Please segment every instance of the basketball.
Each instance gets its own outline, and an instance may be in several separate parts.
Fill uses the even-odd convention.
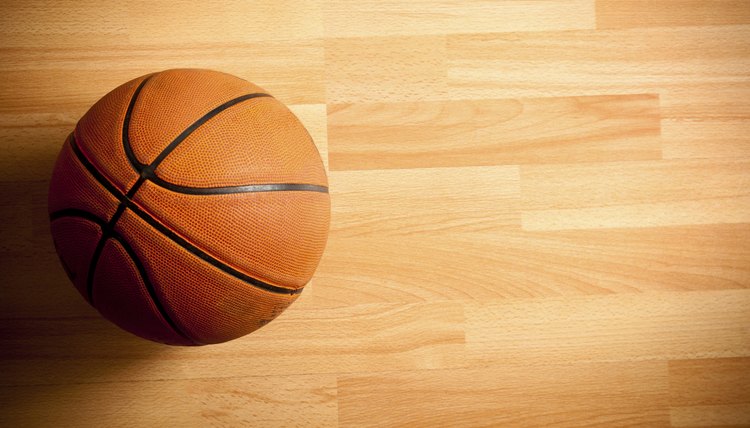
[[[314,273],[326,244],[330,215],[328,184],[323,162],[309,134],[294,114],[265,90],[233,75],[207,70],[184,69],[164,71],[140,77],[113,89],[88,110],[67,138],[56,161],[50,185],[48,203],[53,240],[64,269],[80,294],[104,317],[125,330],[146,339],[172,345],[201,345],[225,342],[246,335],[273,320],[298,297]]]

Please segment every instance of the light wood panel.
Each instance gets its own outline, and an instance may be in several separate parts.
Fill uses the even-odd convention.
[[[676,427],[717,426],[743,426],[750,425],[750,370],[750,360],[746,358],[725,358],[719,359],[676,360],[669,363],[670,403],[671,424]]]
[[[728,358],[722,359],[675,360],[669,362],[670,389],[670,402],[672,406],[684,406],[750,403],[750,379],[747,375],[750,371],[750,358]]]
[[[352,306],[348,308],[316,309],[304,303],[305,296],[271,325],[255,333],[252,337],[224,345],[199,348],[171,348],[144,341],[124,332],[96,315],[95,311],[83,305],[78,316],[66,317],[5,318],[0,333],[4,343],[0,353],[0,385],[41,385],[83,382],[128,382],[158,379],[193,379],[219,377],[262,376],[369,371],[375,367],[379,370],[405,370],[459,367],[464,365],[463,307],[452,302],[405,305],[389,304]]]
[[[332,103],[381,102],[411,100],[432,100],[449,98],[446,77],[446,37],[442,35],[402,37],[397,36],[370,38],[349,38],[325,39],[326,88],[327,102]]]
[[[176,40],[184,44],[207,42],[235,42],[304,39],[308,40],[321,37],[323,33],[320,0],[257,0],[250,2],[242,0],[227,0],[209,3],[180,0],[165,2],[154,2],[146,0],[129,0],[127,4],[127,26],[130,42],[160,45],[166,40]],[[166,16],[172,22],[168,25],[164,25]]]
[[[744,427],[750,425],[750,406],[746,405],[722,405],[718,406],[706,406],[702,407],[698,406],[684,409],[672,409],[670,420],[673,427]]]
[[[631,0],[596,0],[596,28],[660,27],[746,24],[750,23],[750,4],[745,0],[673,0],[667,1]]]
[[[339,420],[343,426],[495,426],[534,427],[550,425],[565,427],[575,427],[592,423],[604,426],[668,426],[669,415],[664,409],[668,399],[667,386],[667,372],[664,362],[649,362],[606,364],[527,365],[517,363],[455,370],[384,373],[343,376],[338,380]]]
[[[346,306],[368,302],[418,302],[440,300],[502,300],[510,298],[534,298],[629,293],[643,291],[688,290],[714,290],[746,288],[750,285],[750,231],[745,224],[684,227],[527,232],[493,229],[471,233],[447,230],[438,236],[428,233],[418,239],[412,234],[379,233],[377,229],[357,237],[344,237],[334,231],[319,269],[313,294],[315,306]]]
[[[46,426],[51,420],[58,426],[105,426],[125,427],[156,424],[163,427],[207,426],[335,426],[338,422],[336,377],[332,375],[302,375],[297,376],[214,378],[179,381],[166,381],[157,379],[135,383],[73,383],[62,385],[26,386],[0,389],[0,403],[14,408],[14,414],[0,412],[0,425]]]
[[[4,81],[0,88],[0,94],[4,101],[0,108],[0,123],[17,126],[21,124],[36,125],[64,124],[70,126],[97,100],[116,86],[147,73],[170,68],[220,68],[224,71],[246,77],[269,91],[276,97],[290,104],[312,104],[325,102],[323,70],[324,55],[322,41],[313,39],[303,40],[233,43],[149,45],[127,45],[115,48],[89,46],[33,48],[23,49],[17,54],[0,58],[0,68],[3,72]]]
[[[627,361],[729,357],[745,356],[750,350],[750,333],[746,328],[750,320],[750,290],[727,290],[710,292],[619,294],[615,295],[571,298],[552,298],[536,301],[494,302],[468,306],[466,310],[466,343],[468,352],[490,362],[539,361]]]
[[[456,1],[336,0],[121,2],[14,0],[3,4],[0,25],[0,426],[656,426],[697,427],[750,425],[748,362],[750,354],[750,2],[745,1],[641,0]],[[89,106],[113,87],[145,73],[176,67],[210,68],[232,73],[261,85],[290,107],[310,131],[330,172],[332,222],[328,246],[316,275],[297,302],[273,322],[249,336],[217,347],[171,348],[137,339],[102,319],[70,286],[51,244],[46,208],[48,178],[62,141]]]
[[[406,2],[395,0],[373,0],[353,2],[344,0],[331,0],[324,2],[326,36],[331,37],[356,37],[369,36],[462,33],[469,29],[473,32],[542,31],[580,29],[593,29],[595,17],[593,0],[550,1],[540,2],[528,1],[484,2],[471,2],[436,0],[425,0]]]
[[[519,201],[519,170],[517,166],[499,167],[407,169],[402,170],[335,172],[330,175],[333,192],[332,222],[331,233],[339,237],[385,235],[389,236],[396,235],[393,242],[420,239],[428,235],[443,235],[447,232],[494,231],[505,229],[516,229],[520,220]]]
[[[3,48],[33,48],[41,45],[74,48],[84,43],[90,46],[115,46],[127,43],[129,34],[125,23],[128,12],[127,4],[121,2],[103,7],[95,0],[74,1],[70,0],[53,2],[42,0],[10,0],[3,3],[4,12],[0,18],[0,36]]]
[[[745,100],[750,97],[750,85],[746,82],[739,83],[721,83],[693,85],[671,89],[660,97],[662,120],[661,132],[662,138],[663,156],[668,159],[685,158],[750,158],[750,144],[747,137],[750,133],[750,106]]]
[[[750,162],[744,159],[709,161],[649,161],[634,163],[613,163],[549,166],[534,165],[522,167],[522,223],[525,230],[586,229],[693,224],[750,223]],[[581,192],[582,182],[576,180],[585,180],[585,191]]]
[[[464,34],[447,36],[447,69],[448,87],[453,98],[501,98],[590,95],[622,93],[658,93],[673,88],[702,83],[717,83],[746,82],[750,73],[749,46],[750,26],[716,26],[702,28],[698,31],[684,27],[502,34]]]
[[[649,159],[661,159],[661,148],[659,139],[660,119],[658,96],[651,94],[638,95],[518,99],[388,103],[333,105],[328,116],[332,148],[330,156],[334,170],[432,167],[444,166],[582,162]],[[527,131],[531,128],[536,129],[533,135]]]

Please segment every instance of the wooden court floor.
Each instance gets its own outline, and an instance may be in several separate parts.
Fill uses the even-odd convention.
[[[711,0],[379,1],[314,0],[202,1],[3,1],[0,16],[0,426],[96,427],[133,426],[289,426],[750,427],[750,1]],[[153,71],[188,67],[217,69],[254,81],[291,107],[310,130],[329,170],[333,219],[326,253],[310,286],[287,312],[254,334],[223,345],[176,349],[150,343],[116,329],[81,299],[66,278],[52,247],[46,210],[47,187],[55,157],[66,135],[93,102],[120,83]]]

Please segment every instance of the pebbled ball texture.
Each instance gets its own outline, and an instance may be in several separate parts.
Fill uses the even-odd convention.
[[[134,79],[108,93],[87,112],[66,141],[57,160],[50,185],[49,208],[53,240],[67,274],[81,295],[105,317],[129,332],[150,340],[173,345],[198,345],[223,342],[248,334],[276,317],[295,300],[316,269],[326,243],[330,217],[330,203],[324,167],[317,150],[305,128],[287,108],[261,88],[231,75],[207,70],[180,69],[164,71]]]

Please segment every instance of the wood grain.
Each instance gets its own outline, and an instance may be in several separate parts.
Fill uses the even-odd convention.
[[[288,104],[315,104],[325,102],[325,86],[323,72],[324,60],[323,43],[319,40],[282,41],[212,44],[128,45],[117,48],[99,48],[86,45],[74,48],[38,47],[19,50],[17,54],[0,59],[0,67],[5,77],[0,89],[4,101],[0,108],[0,121],[6,120],[9,125],[27,124],[32,125],[61,123],[70,126],[98,99],[115,87],[135,77],[157,70],[172,68],[220,68],[224,71],[248,77]],[[132,66],[122,67],[125,58],[132,62]]]
[[[645,0],[596,0],[596,25],[598,29],[613,28],[688,26],[750,24],[750,8],[746,0],[671,0],[667,2],[657,2]]]
[[[160,45],[166,40],[176,40],[185,44],[207,42],[236,42],[302,39],[309,40],[323,36],[320,1],[314,0],[264,0],[249,2],[241,0],[227,0],[210,4],[183,0],[172,1],[165,3],[156,3],[145,0],[130,0],[127,6],[127,26],[130,43]],[[168,16],[176,25],[164,25],[163,18]],[[188,27],[180,27],[179,23],[189,23]]]
[[[549,365],[508,364],[447,371],[404,372],[342,376],[338,383],[339,412],[340,424],[347,426],[502,426],[535,427],[550,424],[565,427],[576,427],[593,422],[605,426],[667,426],[669,418],[664,406],[668,400],[666,367],[663,361],[648,361],[633,363],[617,363]],[[529,400],[528,394],[533,394],[535,400]]]
[[[670,389],[670,405],[675,406],[689,406],[750,403],[750,379],[746,376],[750,371],[750,358],[727,358],[725,359],[710,359],[676,360],[669,362]]]
[[[750,286],[750,232],[745,224],[659,228],[583,230],[531,232],[490,229],[485,232],[446,232],[437,236],[422,236],[385,234],[381,237],[376,229],[369,234],[356,237],[340,237],[334,232],[318,272],[317,283],[326,285],[313,288],[314,304],[322,306],[347,306],[359,303],[418,302],[439,300],[480,301],[561,296],[625,294],[636,292],[741,289]]]
[[[750,371],[750,360],[746,358],[675,360],[669,362],[670,406],[670,414],[671,424],[676,427],[715,426],[742,426],[750,424],[750,379],[747,375]]]
[[[519,170],[517,166],[499,167],[406,169],[402,170],[335,172],[330,175],[333,192],[332,223],[331,232],[339,237],[383,235],[400,237],[404,240],[427,235],[443,235],[448,231],[452,233],[476,231],[495,231],[509,228],[516,229],[520,219],[519,202]]]
[[[332,143],[330,158],[334,170],[343,170],[541,163],[591,162],[621,160],[661,159],[661,150],[659,138],[660,124],[658,95],[638,95],[575,97],[505,100],[484,100],[336,105],[329,109],[329,132]],[[536,130],[532,136],[527,130],[531,128]]]
[[[368,371],[373,367],[383,370],[403,370],[459,367],[463,365],[464,334],[462,306],[451,302],[416,305],[381,304],[352,306],[348,310],[340,308],[316,309],[308,305],[290,309],[269,326],[246,340],[233,342],[222,346],[201,348],[169,348],[141,340],[117,329],[89,308],[82,305],[79,316],[4,319],[0,335],[3,339],[3,347],[0,351],[0,386],[47,385],[53,383],[146,381],[156,379],[193,379],[217,377],[264,376]]]
[[[662,119],[661,128],[663,155],[667,159],[690,158],[750,158],[750,144],[748,144],[750,107],[744,100],[750,97],[750,84],[741,83],[718,83],[694,85],[671,89],[660,98]]]
[[[553,30],[594,29],[595,17],[593,0],[587,0],[531,2],[525,1],[499,2],[471,2],[430,0],[413,2],[404,2],[396,0],[376,1],[372,0],[353,3],[345,0],[324,1],[326,35],[330,37],[358,37],[369,36],[462,33],[469,29],[474,32],[548,31]]]
[[[711,26],[697,30],[681,27],[502,34],[458,34],[446,36],[448,90],[454,98],[504,98],[595,95],[604,94],[660,93],[676,87],[705,83],[730,82],[746,82],[750,73],[749,44],[750,26]]]
[[[101,425],[122,427],[157,424],[166,427],[175,427],[196,425],[211,426],[329,426],[338,423],[336,377],[332,375],[303,375],[296,376],[213,378],[179,381],[166,381],[158,379],[138,382],[106,383],[73,383],[62,385],[26,386],[7,388],[0,391],[0,402],[15,409],[12,419],[8,413],[0,412],[0,425],[14,425],[20,422],[28,426],[46,425],[51,421],[60,426],[92,426]],[[137,395],[132,388],[137,385]],[[176,410],[180,411],[164,411],[159,409]]]
[[[129,34],[126,24],[128,9],[124,3],[114,4],[103,7],[95,0],[53,2],[42,0],[13,0],[3,3],[4,12],[0,18],[0,35],[3,49],[18,48],[26,49],[41,46],[74,47],[83,43],[93,47],[122,45],[128,42]]]
[[[666,161],[543,166],[533,165],[522,167],[522,223],[525,230],[539,230],[666,226],[689,224],[750,223],[750,162],[743,159],[727,159],[708,162],[700,160],[682,161]],[[586,192],[575,192],[581,188],[581,179],[586,181]]]
[[[446,51],[446,37],[442,35],[404,37],[395,36],[372,38],[338,38],[326,39],[325,46],[326,85],[327,103],[378,102],[413,100],[438,100],[448,98]]]
[[[745,356],[750,350],[750,334],[745,327],[750,321],[750,291],[745,289],[694,293],[650,293],[568,298],[551,298],[540,301],[495,302],[468,306],[466,310],[466,343],[468,352],[491,362],[514,361],[588,361],[599,362],[731,357]]]
[[[0,426],[345,426],[612,426],[737,427],[750,425],[750,55],[750,2],[739,0],[633,0],[459,1],[335,0],[123,2],[6,0],[0,24]],[[179,67],[215,68],[257,83],[291,108],[309,130],[329,171],[332,220],[328,245],[316,275],[295,304],[273,322],[248,337],[214,347],[172,348],[141,340],[105,321],[70,285],[52,246],[46,207],[49,176],[62,142],[89,106],[114,87],[144,73]]]

